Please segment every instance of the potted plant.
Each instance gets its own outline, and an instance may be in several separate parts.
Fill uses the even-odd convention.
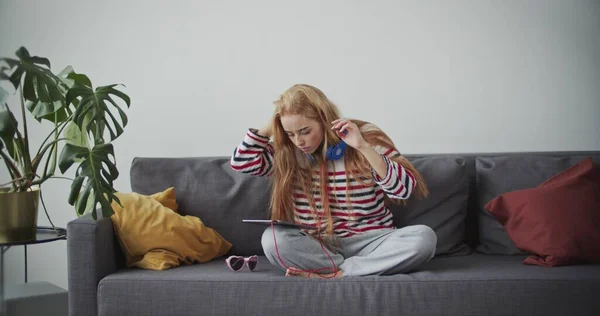
[[[112,142],[121,135],[127,123],[127,116],[118,103],[124,103],[129,108],[131,99],[114,84],[94,88],[89,78],[84,74],[77,73],[69,66],[59,73],[54,73],[47,58],[30,55],[26,47],[20,47],[15,54],[18,59],[0,58],[0,83],[5,83],[6,87],[12,86],[18,99],[12,111],[7,102],[11,94],[0,85],[0,157],[7,170],[11,180],[7,183],[0,183],[0,239],[11,241],[29,239],[36,235],[38,202],[42,184],[52,178],[66,178],[55,175],[57,165],[62,175],[75,165],[75,176],[71,181],[71,189],[67,199],[79,216],[97,208],[101,209],[103,218],[113,214],[111,203],[120,201],[114,194],[113,182],[118,176]],[[51,129],[36,151],[31,151],[28,125],[34,122],[40,123],[50,122]],[[95,220],[97,212],[92,212]],[[20,116],[20,123],[16,118]]]

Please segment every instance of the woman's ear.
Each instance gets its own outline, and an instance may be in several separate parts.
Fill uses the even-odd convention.
[[[344,130],[344,132],[340,132],[339,130],[335,130],[336,135],[341,139],[346,135],[347,135],[347,130]]]

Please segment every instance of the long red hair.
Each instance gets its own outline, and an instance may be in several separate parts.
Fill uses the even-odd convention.
[[[326,197],[327,174],[325,156],[326,147],[342,141],[330,128],[330,122],[340,118],[339,111],[336,105],[329,100],[321,90],[309,85],[297,84],[285,91],[275,103],[276,108],[272,119],[274,156],[274,165],[273,182],[270,206],[272,219],[279,220],[294,221],[294,206],[293,195],[295,182],[308,199],[315,219],[320,227],[322,218],[327,220],[326,235],[333,235],[333,221],[329,205],[329,198],[323,198],[322,212],[318,215],[313,193],[319,192],[322,197]],[[318,152],[313,155],[316,160],[316,164],[309,161],[294,145],[281,125],[281,116],[290,114],[299,114],[320,122],[324,134],[323,141]],[[348,187],[351,177],[365,185],[375,185],[372,179],[371,166],[364,156],[352,147],[347,146],[344,156],[347,174],[346,181]],[[372,146],[379,146],[398,151],[389,136],[373,124],[358,120],[352,120],[358,127],[364,139]],[[391,159],[400,164],[414,175],[417,185],[411,196],[421,198],[428,195],[428,189],[421,175],[406,158],[399,156]],[[319,168],[318,187],[313,180],[314,168]],[[402,200],[391,199],[385,196],[386,203],[401,202],[407,202]],[[347,190],[346,195],[346,204],[350,205],[350,197]]]

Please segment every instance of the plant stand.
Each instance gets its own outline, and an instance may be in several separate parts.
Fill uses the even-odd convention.
[[[7,286],[5,295],[6,311],[6,316],[36,315],[55,316],[68,316],[68,291],[62,288],[48,282],[31,282]]]
[[[21,284],[9,291],[5,290],[4,269],[4,253],[13,246],[25,246],[31,244],[37,244],[50,242],[58,240],[66,240],[66,231],[64,228],[38,227],[37,230],[36,238],[31,240],[15,242],[8,242],[0,244],[0,316],[19,315],[13,313],[13,306],[18,310],[29,310],[26,308],[33,308],[33,305],[41,304],[40,307],[46,306],[45,302],[49,299],[52,304],[51,298],[59,298],[55,300],[53,304],[61,303],[62,299],[60,295],[68,300],[68,296],[67,291],[49,283],[43,282],[27,283],[27,252],[25,249],[25,284]],[[37,301],[29,303],[29,299],[35,299]],[[27,297],[27,303],[23,305],[23,301]],[[10,309],[7,307],[9,301],[11,305]],[[49,310],[45,310],[45,314],[48,314]],[[11,314],[7,314],[10,310]]]

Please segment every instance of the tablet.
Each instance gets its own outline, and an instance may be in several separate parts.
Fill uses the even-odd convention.
[[[277,220],[265,220],[247,219],[243,219],[245,220],[241,220],[245,223],[251,223],[264,225],[269,226],[273,223],[273,225],[278,225],[297,228],[302,229],[306,229],[315,230],[318,228],[306,225],[293,223],[285,221]]]

